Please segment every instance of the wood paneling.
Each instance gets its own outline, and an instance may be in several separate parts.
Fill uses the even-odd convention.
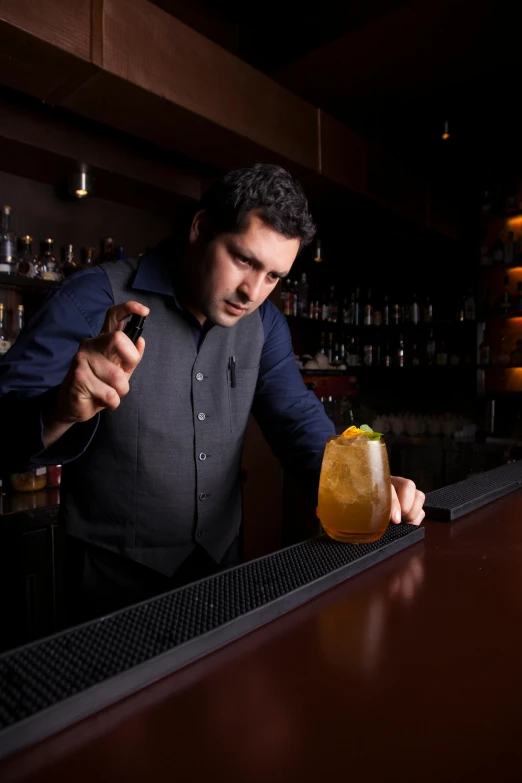
[[[143,0],[135,0],[132,4],[124,0],[105,0],[103,23],[103,69],[208,120],[306,167],[314,169],[317,165],[317,135],[315,108],[160,9]]]
[[[82,59],[56,44],[54,38],[47,39],[25,31],[4,20],[0,17],[0,83],[48,102],[53,96],[69,92],[94,74],[96,70],[87,59]],[[2,13],[4,3],[0,3],[0,14]]]
[[[132,179],[144,185],[160,188],[191,200],[198,200],[201,194],[200,179],[196,174],[184,170],[174,163],[173,158],[166,150],[161,150],[91,123],[86,123],[77,118],[42,107],[16,104],[14,100],[0,97],[0,138],[4,144],[9,140],[18,144],[36,148],[44,155],[48,153],[54,158],[58,156],[69,162],[69,170],[76,161]],[[30,177],[30,171],[19,171]],[[18,165],[21,161],[12,161]]]
[[[320,139],[320,171],[325,177],[349,188],[359,193],[367,194],[367,141],[361,136],[319,109]]]
[[[3,0],[0,10],[0,78],[4,84],[202,162],[221,170],[255,161],[269,161],[282,164],[303,180],[319,175],[327,189],[344,188],[369,197],[427,226],[427,189],[385,153],[369,146],[360,136],[146,0],[38,0]],[[116,171],[123,176],[130,159],[109,144],[108,149],[114,153]],[[432,202],[430,221],[435,230],[451,231],[438,215]],[[162,172],[160,162],[153,175],[157,179],[169,179],[170,171]],[[322,136],[319,142],[318,117]],[[138,159],[132,163],[139,170]]]
[[[3,0],[0,4],[0,20],[31,34],[37,38],[50,43],[54,46],[79,58],[90,61],[90,30],[91,0]]]

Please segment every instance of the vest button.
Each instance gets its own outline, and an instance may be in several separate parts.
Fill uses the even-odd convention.
[[[206,459],[207,455],[204,453],[200,453],[199,455],[199,459],[200,461],[204,461]]]
[[[204,421],[206,417],[205,413],[201,412],[197,415],[198,420],[203,421]]]
[[[197,537],[200,538],[204,535],[205,531],[206,530],[199,530],[196,534]]]
[[[202,373],[200,372],[198,372],[195,377],[197,381],[202,381],[204,377]]]
[[[202,501],[206,498],[206,493],[203,492],[199,494],[199,500]]]

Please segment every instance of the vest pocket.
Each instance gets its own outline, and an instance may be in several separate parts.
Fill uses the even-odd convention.
[[[252,368],[243,368],[235,366],[235,379],[232,378],[232,374],[230,368],[228,370],[228,379],[230,410],[230,421],[231,431],[235,433],[242,433],[245,431],[251,409],[259,372],[259,365]]]

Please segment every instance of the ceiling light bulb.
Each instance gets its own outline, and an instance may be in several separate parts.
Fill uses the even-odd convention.
[[[69,192],[77,198],[83,198],[89,195],[92,190],[93,177],[89,172],[86,166],[82,166],[82,169],[71,172],[68,179]]]

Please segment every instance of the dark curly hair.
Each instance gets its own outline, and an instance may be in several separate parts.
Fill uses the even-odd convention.
[[[312,241],[317,228],[309,212],[308,202],[302,187],[285,169],[278,165],[257,163],[253,165],[232,170],[225,175],[203,195],[197,209],[204,209],[211,219],[213,234],[239,230],[250,211],[256,210],[263,221],[287,238],[300,238],[300,250]]]

